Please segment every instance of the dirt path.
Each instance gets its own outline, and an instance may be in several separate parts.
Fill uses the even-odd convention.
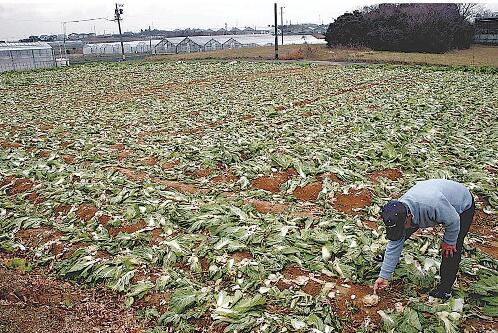
[[[102,289],[94,288],[85,289],[67,282],[52,279],[42,270],[37,269],[29,274],[6,268],[3,264],[0,264],[0,333],[86,333],[90,332],[139,333],[144,331],[146,324],[138,320],[134,309],[123,309],[123,299],[115,294]]]

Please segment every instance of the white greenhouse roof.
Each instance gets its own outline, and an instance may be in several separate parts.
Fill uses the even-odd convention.
[[[0,51],[7,51],[26,50],[36,50],[51,49],[51,47],[48,43],[44,42],[32,42],[28,43],[0,43]]]
[[[144,45],[148,46],[152,43],[153,47],[157,45],[160,41],[161,40],[143,40],[139,41],[131,41],[123,42],[125,48],[126,47],[135,47],[140,45]],[[110,43],[104,43],[86,44],[85,47],[88,48],[97,47],[104,47],[108,46],[113,47],[120,47],[120,42],[112,42]]]
[[[248,45],[253,44],[261,46],[268,45],[273,45],[275,40],[275,36],[267,34],[255,34],[251,35],[226,35],[204,36],[175,37],[162,39],[164,41],[168,41],[175,45],[176,45],[188,38],[198,45],[203,46],[211,40],[213,39],[223,44],[229,40],[232,39],[244,45]],[[311,44],[326,44],[325,40],[317,38],[311,35],[284,35],[284,45],[297,44],[302,44],[306,43]],[[281,37],[279,35],[279,45],[281,41]]]

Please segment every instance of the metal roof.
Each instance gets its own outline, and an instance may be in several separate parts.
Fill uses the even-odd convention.
[[[48,43],[44,42],[32,42],[24,43],[18,42],[20,43],[12,43],[8,42],[10,43],[0,43],[0,51],[6,51],[27,50],[34,50],[51,49],[51,47]]]

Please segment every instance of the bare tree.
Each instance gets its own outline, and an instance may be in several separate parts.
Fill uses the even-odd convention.
[[[485,12],[485,8],[480,4],[476,3],[459,3],[461,4],[457,4],[460,14],[468,21],[473,21],[478,14],[483,14],[481,13]]]

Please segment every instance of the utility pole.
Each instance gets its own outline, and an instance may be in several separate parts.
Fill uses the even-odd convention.
[[[274,3],[274,18],[275,36],[275,59],[277,60],[279,59],[278,50],[278,14],[277,3]]]
[[[284,43],[284,28],[283,13],[283,9],[286,8],[282,6],[281,8],[280,6],[281,20],[281,36],[282,40],[281,44],[283,47]]]
[[[118,5],[118,3],[116,3],[115,10],[115,19],[118,23],[118,27],[119,31],[121,48],[122,54],[122,60],[125,61],[125,56],[123,40],[122,36],[122,32],[120,23],[121,19],[121,15],[123,14],[123,9],[118,7],[123,7],[123,5],[122,4]]]
[[[63,41],[64,55],[64,59],[67,55],[66,44],[66,23],[68,22],[63,22],[63,36],[64,34]]]

